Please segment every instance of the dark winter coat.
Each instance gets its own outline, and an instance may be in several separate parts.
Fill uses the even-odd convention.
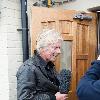
[[[58,85],[59,87],[59,82],[57,78],[56,77],[56,72],[54,66],[55,65],[51,62],[46,63],[39,55],[40,54],[36,53],[35,54],[33,57],[29,59],[25,62],[23,64],[19,69],[16,76],[17,76],[17,94],[18,100],[56,100],[55,93],[59,91]]]
[[[82,78],[79,83],[77,89],[77,93],[79,100],[100,100],[100,60],[95,60],[97,61],[92,62],[92,64],[89,69],[86,73]]]

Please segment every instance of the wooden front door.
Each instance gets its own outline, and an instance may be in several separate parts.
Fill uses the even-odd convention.
[[[88,67],[88,64],[89,66],[91,60],[95,59],[96,41],[96,36],[95,29],[96,31],[95,21],[95,17],[93,14],[93,20],[91,21],[82,21],[73,19],[73,16],[79,12],[72,10],[65,10],[49,8],[39,7],[33,7],[32,10],[32,16],[31,33],[31,54],[33,54],[34,49],[35,51],[36,44],[36,40],[38,33],[42,31],[45,28],[53,28],[61,33],[62,36],[64,40],[62,48],[62,53],[57,59],[55,63],[56,67],[56,70],[59,71],[63,68],[66,68],[71,69],[72,73],[72,78],[71,87],[68,96],[68,100],[77,100],[76,91],[77,84],[80,78],[84,73]]]

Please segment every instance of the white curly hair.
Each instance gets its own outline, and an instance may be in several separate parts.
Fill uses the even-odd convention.
[[[42,48],[48,46],[49,44],[53,44],[57,42],[58,42],[58,40],[64,41],[63,40],[63,39],[60,33],[56,31],[53,29],[45,29],[38,35],[37,42],[36,49],[39,53],[40,52],[40,48]]]

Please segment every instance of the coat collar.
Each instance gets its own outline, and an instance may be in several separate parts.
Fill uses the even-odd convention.
[[[51,61],[47,62],[42,58],[36,50],[34,52],[34,56],[32,57],[33,61],[36,66],[41,66],[39,67],[43,66],[41,67],[47,67],[47,65],[51,65],[50,66],[52,69],[54,65],[55,66]]]
[[[35,66],[46,67],[47,63],[39,54],[36,50],[34,52],[33,61],[35,65]]]
[[[45,68],[46,68],[48,63],[40,56],[39,55],[37,51],[35,51],[34,54],[33,58],[32,56],[33,65],[38,66],[36,67],[40,67],[39,68],[43,74],[47,77],[48,77],[47,73]]]

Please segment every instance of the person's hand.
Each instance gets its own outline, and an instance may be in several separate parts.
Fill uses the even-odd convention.
[[[100,60],[100,54],[97,59],[98,60]]]
[[[62,94],[59,92],[58,92],[54,95],[56,96],[56,100],[67,100],[67,94]]]

